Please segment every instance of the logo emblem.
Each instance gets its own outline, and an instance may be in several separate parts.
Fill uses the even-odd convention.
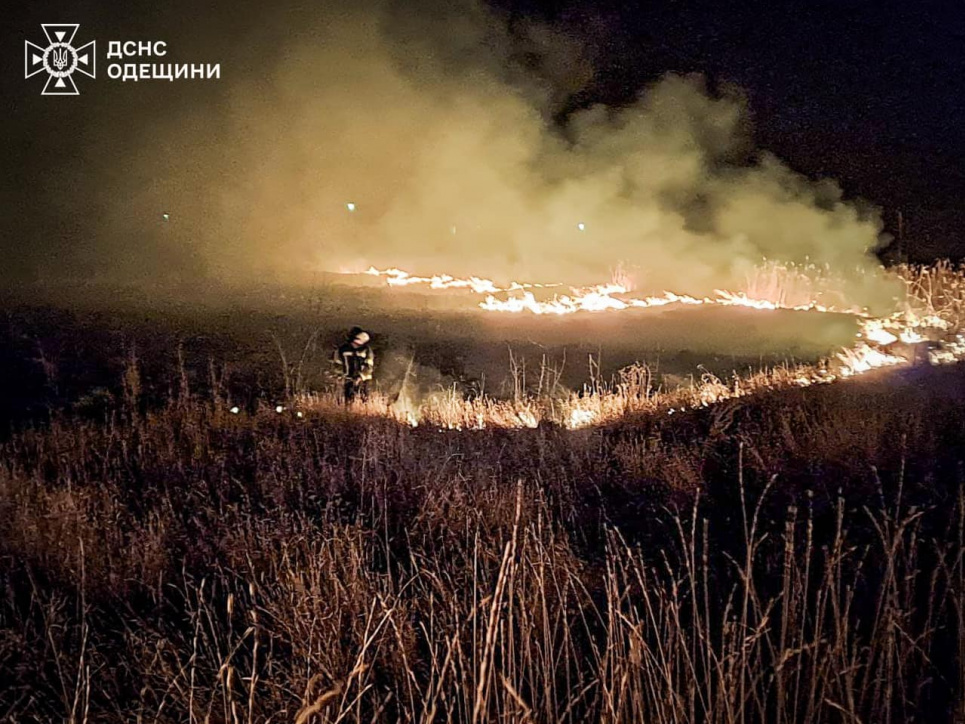
[[[25,41],[25,79],[46,70],[49,77],[41,95],[78,95],[79,91],[71,75],[76,71],[91,78],[96,78],[95,40],[75,49],[72,44],[73,39],[79,28],[79,24],[43,24],[42,27],[48,41],[47,47],[42,47],[29,41]]]

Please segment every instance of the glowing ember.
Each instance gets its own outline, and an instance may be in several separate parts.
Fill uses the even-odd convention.
[[[840,374],[842,378],[852,377],[879,368],[905,364],[909,363],[905,358],[892,355],[872,347],[865,343],[860,343],[853,348],[843,350],[836,355],[843,364]]]
[[[863,329],[858,335],[869,341],[880,345],[886,345],[894,343],[898,340],[898,336],[885,328],[885,320],[876,319],[869,320],[863,325]]]
[[[566,426],[571,429],[577,429],[589,426],[596,422],[598,416],[593,410],[583,409],[576,407],[570,411]]]
[[[954,339],[946,343],[939,349],[930,350],[928,354],[929,362],[934,365],[952,364],[965,359],[965,336],[957,335]]]

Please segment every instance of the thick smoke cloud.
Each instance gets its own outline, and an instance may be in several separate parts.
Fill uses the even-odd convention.
[[[102,166],[99,176],[97,239],[137,240],[116,265],[125,270],[163,268],[239,282],[252,279],[306,280],[319,270],[362,269],[370,264],[508,279],[592,283],[608,280],[615,264],[624,263],[641,289],[705,293],[720,287],[738,287],[761,258],[828,264],[843,272],[871,268],[880,226],[876,213],[845,202],[834,182],[813,183],[752,146],[746,105],[738,89],[708,91],[701,77],[665,76],[628,108],[591,107],[553,122],[564,101],[592,76],[593,69],[573,38],[538,25],[511,26],[480,6],[371,5],[348,11],[312,7],[311,16],[280,12],[269,18],[250,17],[246,48],[273,47],[244,73],[232,72],[229,58],[218,96],[141,125],[123,162]],[[171,222],[144,225],[162,210],[171,212]]]

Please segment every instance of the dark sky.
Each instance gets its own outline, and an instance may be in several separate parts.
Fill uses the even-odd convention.
[[[757,143],[808,176],[837,178],[849,197],[861,197],[883,208],[887,230],[894,232],[899,209],[905,217],[907,252],[922,262],[936,256],[965,256],[965,134],[965,3],[896,2],[892,0],[783,3],[671,2],[622,3],[581,1],[492,0],[510,23],[541,21],[582,42],[595,70],[587,86],[570,99],[568,107],[629,103],[648,84],[668,72],[698,72],[708,77],[710,85],[737,84],[747,96]],[[241,6],[221,1],[200,9],[193,3],[146,2],[102,3],[82,1],[68,4],[36,2],[5,10],[3,37],[3,169],[2,278],[33,276],[38,267],[55,265],[66,247],[85,243],[70,203],[73,188],[85,182],[85,169],[92,161],[88,139],[109,129],[124,130],[188,108],[203,92],[205,104],[217,103],[217,87],[117,88],[110,100],[93,92],[75,99],[40,98],[37,78],[23,80],[23,40],[41,41],[40,22],[80,22],[79,43],[92,38],[160,38],[183,48],[206,49],[208,58],[243,58],[246,31],[271,19],[277,29],[274,41],[283,48],[287,18],[272,17],[271,4]],[[311,3],[302,3],[297,13],[311,13]],[[107,72],[101,48],[99,75]],[[122,173],[124,155],[112,160]],[[252,48],[252,58],[271,49]],[[100,158],[106,153],[104,144],[95,149]]]
[[[506,7],[550,17],[588,38],[598,65],[597,77],[576,102],[620,102],[634,95],[641,86],[666,71],[701,72],[717,83],[735,82],[747,93],[758,145],[776,153],[796,169],[811,176],[837,178],[849,195],[863,197],[882,207],[888,230],[896,231],[898,210],[903,213],[909,250],[920,258],[965,253],[965,3],[947,3],[841,0],[780,3],[670,2],[630,4],[580,1],[552,3],[499,0]]]

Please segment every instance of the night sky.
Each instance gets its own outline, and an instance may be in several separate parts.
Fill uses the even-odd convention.
[[[960,3],[884,2],[829,2],[737,4],[705,2],[602,3],[585,0],[547,3],[536,0],[494,0],[497,12],[509,25],[539,21],[580,42],[592,64],[592,78],[566,101],[555,122],[564,123],[568,111],[596,104],[627,105],[648,85],[667,72],[702,73],[711,87],[732,83],[743,89],[751,112],[756,143],[807,176],[837,178],[849,198],[861,197],[882,208],[887,231],[896,233],[899,210],[905,219],[905,249],[912,260],[965,256],[965,170],[965,6]],[[104,73],[107,38],[157,38],[193,57],[222,61],[227,72],[257,73],[259,60],[284,51],[285,27],[295,28],[310,2],[285,11],[221,2],[201,10],[193,3],[151,3],[135,0],[129,3],[21,4],[5,13],[3,36],[3,173],[2,279],[34,279],[39,268],[83,255],[85,216],[97,210],[72,208],[70,198],[92,160],[117,152],[116,165],[123,170],[127,145],[108,146],[105,140],[200,104],[218,104],[218,86],[115,84],[109,93],[81,76],[82,94],[76,98],[41,98],[42,80],[23,78],[23,40],[42,41],[41,22],[80,22],[77,43],[99,40],[98,78]],[[268,24],[275,31],[256,35],[263,47],[246,47],[246,36]]]
[[[617,3],[519,3],[503,0],[504,6],[553,18],[588,40],[599,68],[595,79],[573,103],[625,102],[642,86],[667,71],[704,73],[712,82],[738,84],[747,95],[758,145],[775,153],[808,176],[837,178],[849,195],[866,198],[882,208],[887,230],[897,233],[897,211],[903,212],[908,254],[922,260],[945,255],[965,256],[965,31],[965,3],[862,1],[739,4],[707,2]]]

